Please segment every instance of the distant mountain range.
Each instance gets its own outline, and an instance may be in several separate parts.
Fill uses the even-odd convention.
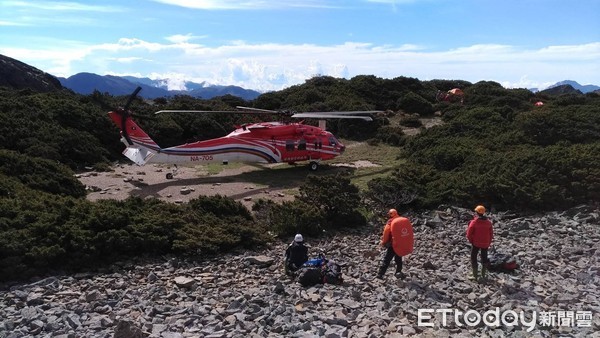
[[[229,94],[247,100],[253,100],[262,93],[252,90],[250,90],[235,86],[228,86],[208,85],[205,83],[197,83],[186,81],[184,84],[186,90],[168,90],[168,79],[157,80],[153,80],[149,78],[141,78],[130,76],[116,76],[106,75],[102,76],[91,73],[79,73],[67,78],[58,78],[63,86],[81,94],[89,94],[96,90],[103,92],[107,92],[112,95],[127,95],[134,91],[137,86],[142,87],[141,96],[149,99],[179,95],[188,95],[199,98],[208,99]],[[557,83],[543,90],[529,89],[534,92],[540,92],[552,95],[557,95],[569,93],[586,93],[600,90],[600,86],[592,85],[581,85],[575,81],[570,80],[566,80]]]
[[[73,90],[74,92],[87,95],[96,90],[114,95],[127,95],[132,93],[138,85],[142,87],[141,96],[149,99],[179,95],[188,95],[199,98],[208,99],[218,96],[231,95],[239,97],[245,100],[252,100],[258,97],[261,93],[257,91],[234,86],[208,85],[204,83],[184,82],[185,90],[167,90],[168,79],[158,80],[128,76],[114,76],[108,75],[102,76],[91,73],[79,73],[67,78],[59,78],[19,61],[0,54],[0,86],[18,89],[23,89],[27,88],[41,92],[59,90],[63,87]],[[540,92],[551,95],[558,95],[572,93],[584,93],[595,92],[600,93],[600,86],[594,85],[581,85],[575,81],[567,80],[556,83]],[[530,90],[534,92],[541,91],[535,88]]]
[[[566,86],[570,86],[574,89],[584,94],[590,92],[595,92],[600,90],[600,86],[592,85],[580,85],[578,82],[570,80],[565,80],[556,83],[552,85],[545,89],[541,90],[537,88],[531,88],[530,90],[534,92],[555,92],[557,93],[561,91],[560,88],[564,88]]]
[[[259,96],[261,93],[257,91],[246,89],[236,86],[207,85],[203,83],[185,82],[185,86],[187,90],[167,90],[167,80],[154,80],[147,78],[140,78],[129,76],[116,76],[106,75],[102,76],[91,73],[79,73],[67,78],[58,77],[62,86],[70,89],[77,93],[84,94],[89,94],[96,90],[103,92],[107,92],[112,95],[126,95],[132,93],[138,85],[143,89],[139,95],[145,98],[151,99],[159,97],[167,97],[177,95],[187,95],[198,98],[209,99],[217,96],[230,95],[236,96],[246,100],[252,100]]]
[[[564,85],[569,85],[585,94],[586,93],[590,92],[594,92],[600,90],[600,86],[592,85],[581,85],[575,81],[570,80],[566,80],[557,83],[549,87],[548,89]]]

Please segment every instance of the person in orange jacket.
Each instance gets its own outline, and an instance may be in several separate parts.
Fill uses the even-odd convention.
[[[388,214],[389,218],[385,226],[380,244],[383,247],[387,248],[378,271],[377,278],[382,279],[390,264],[392,259],[394,259],[396,264],[396,270],[395,275],[401,278],[405,277],[402,271],[402,257],[412,253],[414,245],[414,240],[412,224],[406,217],[401,217],[395,209],[389,209]]]
[[[466,234],[467,239],[472,244],[471,254],[472,275],[470,279],[478,280],[478,264],[477,257],[479,252],[481,252],[481,258],[482,266],[481,275],[482,279],[485,279],[487,270],[487,265],[489,262],[487,253],[493,239],[493,231],[492,222],[485,216],[486,210],[483,205],[477,205],[474,210],[476,214],[472,220],[469,223]]]

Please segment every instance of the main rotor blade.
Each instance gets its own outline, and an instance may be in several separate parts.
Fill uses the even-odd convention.
[[[287,111],[279,111],[255,108],[240,106],[236,106],[237,111],[221,111],[199,110],[161,110],[154,113],[154,114],[167,113],[216,113],[239,114],[282,114],[297,118],[348,118],[361,119],[367,121],[372,121],[372,117],[360,116],[362,114],[373,114],[382,113],[382,111],[344,111],[322,112],[309,112],[295,113]]]
[[[218,111],[200,110],[161,110],[156,112],[153,114],[168,113],[230,113],[234,113],[238,114],[241,112],[237,111]]]
[[[372,121],[372,118],[367,116],[349,115],[345,115],[341,114],[341,115],[322,113],[324,114],[304,113],[298,113],[293,115],[290,117],[297,118],[307,118],[330,119],[360,119],[366,121]]]
[[[324,112],[303,112],[300,114],[316,114],[337,115],[355,115],[368,114],[372,114],[383,113],[383,111],[334,111],[328,112],[322,111]]]
[[[240,106],[236,106],[237,109],[255,112],[257,113],[274,114],[280,114],[281,112],[279,111],[263,109],[248,107]]]

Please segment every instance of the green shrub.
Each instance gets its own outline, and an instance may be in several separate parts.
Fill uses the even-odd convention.
[[[417,128],[424,126],[421,122],[419,117],[414,115],[407,115],[409,116],[405,116],[400,119],[399,124],[406,127]]]
[[[348,173],[339,173],[335,175],[322,175],[324,176],[309,175],[304,184],[300,186],[299,193],[297,198],[308,205],[312,205],[317,207],[324,212],[325,219],[328,225],[338,228],[360,226],[365,224],[366,220],[356,217],[355,212],[361,203],[361,199],[358,187],[352,184]],[[358,223],[347,223],[350,219]]]
[[[587,98],[583,95],[571,94],[565,94],[560,96],[552,102],[554,105],[561,106],[567,106],[580,105],[585,103]]]
[[[332,229],[341,229],[366,225],[366,219],[359,210],[362,204],[358,188],[352,184],[347,174],[319,176],[309,175],[306,180],[300,187],[296,200],[289,202],[285,202],[280,205],[272,202],[261,200],[254,204],[253,210],[257,215],[257,219],[267,226],[276,236],[283,237],[298,233],[314,236],[320,235],[325,231]]]
[[[290,202],[284,202],[280,205],[276,204],[264,204],[261,208],[268,208],[266,212],[267,217],[264,221],[268,221],[268,227],[275,235],[282,238],[298,233],[310,236],[318,236],[322,234],[324,230],[329,227],[325,218],[325,213],[316,206],[308,204],[299,200],[295,200]]]
[[[235,214],[243,208],[238,202],[221,197],[205,197],[199,200],[193,200],[187,205],[174,205],[155,200],[144,200],[140,198],[130,198],[124,201],[104,200],[93,203],[80,199],[35,192],[25,189],[17,189],[11,196],[0,197],[0,275],[0,281],[27,278],[35,274],[43,274],[56,269],[75,271],[92,269],[129,257],[175,253],[189,255],[222,252],[240,248],[254,248],[265,244],[269,239],[264,228],[245,213]],[[206,209],[215,206],[215,212]],[[12,182],[17,188],[20,183]]]
[[[562,108],[550,109],[542,111],[531,111],[520,114],[516,119],[515,126],[519,132],[523,134],[527,143],[535,144],[545,146],[556,144],[560,142],[568,141],[574,143],[584,143],[597,142],[600,138],[600,107],[596,106],[575,106],[568,109]]]
[[[15,152],[0,149],[0,173],[17,179],[30,188],[54,194],[81,197],[85,196],[85,187],[74,177],[74,173],[64,166],[54,161],[38,158],[34,158],[19,154]]]
[[[423,115],[432,114],[434,110],[432,104],[428,101],[419,95],[412,92],[407,92],[403,97],[398,100],[397,105],[397,109],[402,110],[408,113],[417,113]]]
[[[431,195],[428,189],[431,183],[437,181],[440,177],[439,171],[429,165],[424,165],[410,161],[396,169],[390,176],[373,179],[367,183],[368,188],[364,193],[366,200],[377,210],[384,210],[393,207],[399,208],[404,205],[416,208],[427,207],[439,201],[430,201]]]
[[[403,145],[406,140],[405,135],[402,129],[403,128],[390,126],[384,126],[379,128],[376,135],[375,134],[375,139],[386,143],[392,145]]]
[[[252,217],[247,208],[246,208],[240,203],[228,197],[220,195],[216,195],[214,196],[201,196],[192,200],[188,203],[187,207],[191,212],[203,214],[211,214],[216,217],[223,218],[235,217],[239,216],[244,218],[247,220],[252,220]]]

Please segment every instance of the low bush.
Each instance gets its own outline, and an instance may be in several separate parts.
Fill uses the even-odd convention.
[[[410,114],[415,113],[422,115],[426,115],[434,113],[434,108],[430,102],[419,95],[413,92],[407,92],[404,96],[399,99],[397,103],[397,109],[402,110]]]
[[[139,198],[130,198],[124,201],[104,200],[93,203],[80,199],[43,193],[36,193],[23,187],[21,182],[12,182],[0,184],[0,191],[10,189],[11,193],[0,198],[0,281],[22,279],[58,270],[70,271],[92,270],[119,260],[135,256],[153,256],[169,253],[175,253],[200,257],[206,254],[229,251],[238,248],[253,248],[263,245],[270,240],[264,228],[254,221],[245,208],[241,204],[221,196],[197,198],[186,205],[176,205],[154,200],[143,200]]]
[[[0,149],[0,173],[17,179],[29,188],[53,194],[70,196],[75,197],[81,197],[85,196],[85,187],[75,177],[73,172],[68,168],[61,164],[51,160],[23,155],[13,151],[5,150]]]
[[[279,204],[262,200],[253,205],[253,211],[257,214],[257,218],[277,236],[283,237],[298,233],[314,236],[320,235],[325,231],[336,229],[341,229],[361,226],[366,224],[366,219],[360,211],[361,205],[361,198],[358,188],[350,183],[350,177],[346,174],[320,176],[309,175],[306,181],[301,186],[296,200]]]

